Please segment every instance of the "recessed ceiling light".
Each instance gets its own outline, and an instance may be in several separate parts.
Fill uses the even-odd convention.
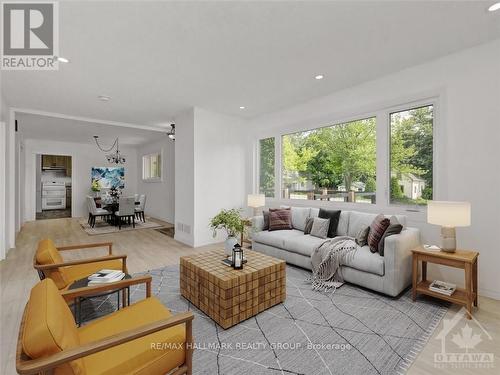
[[[57,61],[60,62],[65,63],[69,63],[69,59],[62,57],[57,57]]]
[[[103,95],[99,95],[98,98],[101,101],[107,102],[111,100],[111,97],[109,96]]]
[[[246,108],[245,106],[241,106],[238,108],[242,110]]]
[[[492,5],[488,8],[488,11],[493,12],[500,9],[500,2],[498,2]]]
[[[315,78],[316,80],[320,80],[324,78],[324,76],[320,74],[321,75],[316,75]]]

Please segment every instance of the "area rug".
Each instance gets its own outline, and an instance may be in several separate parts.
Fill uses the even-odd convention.
[[[131,225],[126,224],[122,224],[121,230],[116,226],[111,225],[104,221],[98,220],[93,228],[88,224],[86,220],[79,221],[79,223],[85,232],[90,235],[97,235],[114,233],[126,231],[145,229],[161,228],[163,225],[150,220],[150,218],[146,217],[146,222],[138,221],[136,219],[135,228]]]
[[[346,283],[333,293],[314,292],[304,280],[310,272],[287,265],[287,300],[225,331],[180,295],[178,265],[149,271],[153,278],[152,286],[154,294],[174,313],[190,310],[195,314],[193,326],[196,347],[193,359],[194,374],[216,374],[220,375],[245,374],[251,375],[284,374],[330,375],[335,374],[391,374],[404,373],[414,360],[448,309],[448,304],[436,300],[422,299],[413,302],[409,291],[398,298],[391,298]],[[101,301],[94,300],[83,307],[84,317],[90,320],[113,310],[117,299],[111,296]],[[141,286],[131,290],[131,301],[143,299],[145,295],[145,287]]]

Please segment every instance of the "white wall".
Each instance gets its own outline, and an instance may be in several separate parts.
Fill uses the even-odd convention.
[[[137,193],[142,194],[146,194],[147,198],[145,210],[145,214],[174,224],[175,212],[175,142],[169,140],[167,136],[159,134],[161,140],[159,141],[142,145],[137,149],[137,164],[138,168],[137,175],[138,179],[137,188]],[[157,182],[145,182],[142,178],[142,155],[161,152],[162,180]]]
[[[7,227],[6,225],[7,221],[6,198],[6,183],[7,179],[6,168],[6,161],[7,157],[6,148],[6,132],[8,120],[8,109],[3,97],[1,90],[0,91],[0,260],[4,259],[8,248],[6,238]],[[0,83],[1,81],[1,72],[0,74]]]
[[[212,243],[224,241],[225,235],[220,232],[215,239],[208,226],[209,220],[222,209],[237,208],[243,208],[245,204],[245,187],[246,183],[245,164],[245,146],[248,140],[242,136],[243,128],[243,121],[237,118],[208,111],[200,108],[195,108],[195,140],[194,144],[195,172],[194,180],[195,184],[195,222],[194,226],[195,240],[195,246],[201,246]]]
[[[194,109],[191,109],[175,117],[176,128],[175,163],[175,239],[190,246],[194,246],[194,202],[195,198],[194,169],[195,164],[194,159]]]
[[[199,108],[195,108],[179,116],[176,120],[175,167],[176,172],[175,183],[175,203],[176,239],[191,246],[200,246],[221,241],[225,238],[221,234],[214,239],[208,225],[210,218],[216,215],[221,209],[243,207],[245,198],[245,144],[249,141],[241,135],[244,130],[241,119],[215,113]],[[181,229],[186,224],[189,228],[189,234]]]
[[[467,50],[415,67],[281,111],[253,119],[248,125],[255,143],[247,148],[247,159],[255,160],[255,148],[257,139],[320,126],[367,114],[378,114],[378,134],[377,171],[387,173],[387,120],[378,110],[433,96],[438,96],[435,129],[436,159],[435,163],[436,183],[435,199],[469,201],[472,205],[472,227],[457,229],[458,243],[461,248],[478,250],[480,254],[479,261],[479,290],[480,294],[500,299],[500,279],[498,272],[500,257],[497,232],[500,227],[500,194],[498,190],[500,183],[499,163],[500,157],[500,75],[498,69],[500,65],[500,40]],[[414,213],[387,204],[387,187],[382,176],[377,175],[377,205],[341,204],[328,203],[330,206],[390,213],[400,211],[409,216],[411,225],[421,228],[424,242],[439,242],[439,227],[426,224],[426,212]],[[430,265],[430,277],[444,279],[463,285],[463,271]],[[249,176],[247,188],[250,192],[255,189],[255,176]],[[279,199],[267,202],[271,205],[284,203]],[[320,204],[316,202],[300,202],[304,204]]]
[[[88,214],[85,197],[91,193],[91,168],[97,166],[112,166],[106,161],[104,153],[98,150],[94,144],[87,144],[41,140],[27,139],[24,141],[25,159],[25,183],[24,196],[25,206],[23,220],[27,221],[35,219],[36,203],[36,154],[64,155],[72,156],[72,217],[86,217]],[[127,156],[127,161],[125,165],[125,182],[124,195],[133,194],[137,192],[137,153],[135,148],[123,146],[119,149]]]

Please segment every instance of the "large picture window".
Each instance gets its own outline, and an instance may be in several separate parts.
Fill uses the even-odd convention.
[[[290,134],[282,136],[282,198],[289,199],[301,199],[367,203],[375,203],[376,177],[376,118],[372,117],[312,130]]]
[[[390,203],[395,204],[411,204],[424,205],[433,198],[433,123],[434,119],[433,104],[416,108],[390,113]]]
[[[259,174],[259,192],[267,197],[274,197],[275,183],[275,138],[268,138],[259,140],[260,173]]]

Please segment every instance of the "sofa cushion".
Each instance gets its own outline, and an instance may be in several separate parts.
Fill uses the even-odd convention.
[[[349,217],[348,236],[352,237],[356,237],[356,235],[359,231],[361,229],[365,226],[370,226],[373,221],[378,214],[367,213],[355,211],[351,211]]]
[[[337,235],[340,236],[347,236],[348,234],[349,221],[350,215],[350,211],[341,211],[339,219],[339,221],[337,229]]]
[[[312,254],[313,250],[319,246],[328,239],[323,239],[309,235],[304,235],[300,236],[290,237],[285,240],[285,250],[292,252],[309,257]]]
[[[291,207],[292,221],[292,225],[294,229],[297,229],[303,231],[305,230],[305,227],[306,221],[310,214],[310,208],[298,207]]]
[[[60,270],[64,277],[68,282],[67,286],[64,289],[68,288],[72,283],[80,279],[85,278],[92,274],[104,269],[120,270],[121,271],[123,267],[122,259],[116,259],[114,260],[104,260],[106,261],[88,263],[66,267],[62,267]],[[126,268],[124,272],[127,272]]]
[[[310,217],[319,217],[319,210],[320,210],[319,208],[311,207],[310,210]]]
[[[321,208],[319,212],[319,218],[327,219],[331,220],[329,222],[329,227],[328,231],[327,236],[331,238],[335,237],[337,234],[337,230],[339,222],[339,220],[341,212],[340,210],[329,210],[323,209]]]
[[[185,359],[184,345],[185,341],[185,330],[184,325],[178,325],[96,353],[84,358],[88,374],[128,374],[141,375],[166,373],[182,364]],[[171,313],[158,299],[151,297],[140,301],[102,318],[93,321],[79,329],[79,333],[81,344],[85,344],[121,333],[125,330],[129,330],[164,319],[171,317]]]
[[[63,263],[63,259],[54,244],[52,240],[48,239],[44,239],[38,242],[38,247],[36,253],[36,260],[38,264],[43,265],[48,265],[52,264]],[[55,269],[53,270],[47,270],[43,271],[46,277],[51,278],[59,289],[65,288],[68,284],[68,280],[65,279],[60,269]]]
[[[290,238],[299,237],[304,237],[303,232],[295,229],[291,229],[289,230],[269,231],[265,231],[257,232],[253,234],[252,239],[257,242],[276,247],[283,249],[286,249],[285,244],[285,240]]]
[[[52,279],[46,278],[34,286],[31,292],[26,311],[24,328],[22,338],[22,344],[23,350],[31,359],[37,359],[58,353],[64,350],[72,349],[80,345],[79,337],[74,319],[69,307],[60,294],[58,289]],[[83,374],[87,373],[82,358],[59,366],[55,372],[57,374]]]
[[[357,251],[355,251],[353,256],[347,256],[341,264],[355,269],[366,272],[383,276],[385,271],[384,264],[384,258],[377,253],[372,253],[367,245],[362,247],[358,247]]]

